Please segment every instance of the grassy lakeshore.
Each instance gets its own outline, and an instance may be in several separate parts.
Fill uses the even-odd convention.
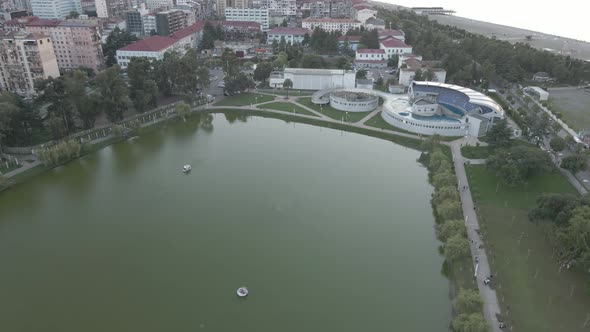
[[[481,230],[488,245],[487,251],[491,266],[497,277],[494,282],[503,313],[514,330],[528,332],[575,331],[588,331],[583,326],[589,312],[590,298],[587,292],[588,279],[584,272],[560,271],[557,261],[553,259],[553,250],[546,238],[547,227],[543,224],[537,225],[528,221],[528,211],[533,207],[538,196],[547,192],[576,194],[575,190],[559,172],[548,173],[531,178],[526,184],[515,188],[508,187],[500,182],[494,174],[488,170],[485,165],[468,165],[467,170],[471,190],[478,209]]]

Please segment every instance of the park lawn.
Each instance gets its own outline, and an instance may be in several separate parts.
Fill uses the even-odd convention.
[[[317,116],[317,115],[299,106],[292,103],[286,102],[271,102],[273,103],[262,104],[264,105],[260,105],[256,108],[260,108],[269,109],[283,111],[293,113],[308,115],[313,116]]]
[[[513,188],[500,184],[497,177],[483,165],[468,165],[467,169],[470,186],[477,206],[481,229],[487,246],[486,250],[492,269],[496,275],[494,281],[504,318],[516,331],[531,332],[570,331],[588,331],[582,327],[590,311],[590,296],[585,292],[588,278],[581,273],[570,271],[559,271],[559,264],[552,258],[553,250],[547,241],[545,235],[548,228],[547,224],[535,225],[528,220],[528,210],[534,206],[537,197],[544,192],[575,193],[575,190],[559,172],[550,173],[534,177],[525,185]]]
[[[327,105],[321,107],[311,102],[311,97],[303,97],[297,99],[297,102],[312,109],[325,115],[333,119],[339,120],[347,122],[354,123],[359,121],[369,114],[371,112],[344,112]]]
[[[490,152],[490,148],[486,146],[465,146],[461,147],[461,153],[463,157],[471,159],[485,159],[489,156]]]
[[[255,93],[246,92],[242,93],[236,95],[227,97],[219,102],[215,103],[215,106],[250,106],[251,104],[267,102],[274,100],[273,96],[264,95]]]
[[[562,115],[562,120],[568,124],[573,129],[577,131],[585,129],[590,127],[590,112],[588,111],[590,108],[590,91],[583,89],[572,89],[570,90],[550,90],[549,104],[552,110],[559,111]]]
[[[489,156],[492,151],[488,146],[463,146],[461,149],[462,156],[466,158],[473,159],[485,159]],[[518,139],[511,140],[511,147],[518,146],[524,146],[535,147],[534,145],[522,140]],[[480,140],[484,140],[480,138]]]

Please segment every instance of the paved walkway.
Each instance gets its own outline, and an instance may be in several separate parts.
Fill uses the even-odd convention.
[[[381,112],[382,111],[382,107],[381,106],[379,107],[355,123],[363,124],[370,119],[375,115]]]
[[[479,228],[479,224],[474,204],[470,190],[464,163],[469,160],[462,157],[461,150],[461,145],[464,144],[464,139],[451,142],[451,147],[462,205],[468,237],[471,242],[471,250],[473,263],[477,270],[476,275],[476,281],[483,303],[484,316],[491,325],[493,332],[501,332],[496,315],[501,312],[498,302],[496,291],[482,282],[491,275],[491,271],[485,249],[479,249],[483,242],[477,231]],[[467,190],[463,190],[463,186],[467,186]],[[473,164],[475,160],[470,160]]]
[[[19,162],[21,163],[21,167],[20,167],[9,172],[3,174],[4,177],[9,178],[26,171],[37,166],[41,165],[41,161],[40,163],[35,156],[31,155],[29,156],[23,156],[19,158]],[[30,159],[34,160],[33,162],[29,162],[24,159]]]

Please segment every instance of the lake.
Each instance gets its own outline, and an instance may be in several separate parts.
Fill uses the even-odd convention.
[[[427,182],[427,170],[416,161],[420,152],[384,140],[353,133],[274,119],[216,114],[211,127],[203,129],[193,122],[172,124],[126,142],[115,144],[37,177],[0,194],[0,331],[100,332],[213,331],[289,332],[316,331],[447,331],[451,317],[448,279],[440,274],[443,258],[439,255],[430,200],[433,189]],[[251,294],[246,298],[237,298],[236,288],[247,285]],[[180,171],[184,164],[192,164],[192,172],[186,175]]]

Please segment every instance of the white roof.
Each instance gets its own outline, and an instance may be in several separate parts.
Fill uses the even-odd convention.
[[[469,97],[469,102],[474,104],[488,107],[495,111],[499,112],[500,114],[504,114],[504,110],[498,103],[491,98],[477,91],[467,88],[456,85],[449,84],[436,82],[416,81],[415,80],[414,84],[418,85],[439,87],[454,90],[462,93]]]
[[[539,94],[540,95],[547,95],[548,97],[549,93],[548,92],[539,87],[534,86],[532,87],[527,87],[527,89],[529,89],[533,90]]]

